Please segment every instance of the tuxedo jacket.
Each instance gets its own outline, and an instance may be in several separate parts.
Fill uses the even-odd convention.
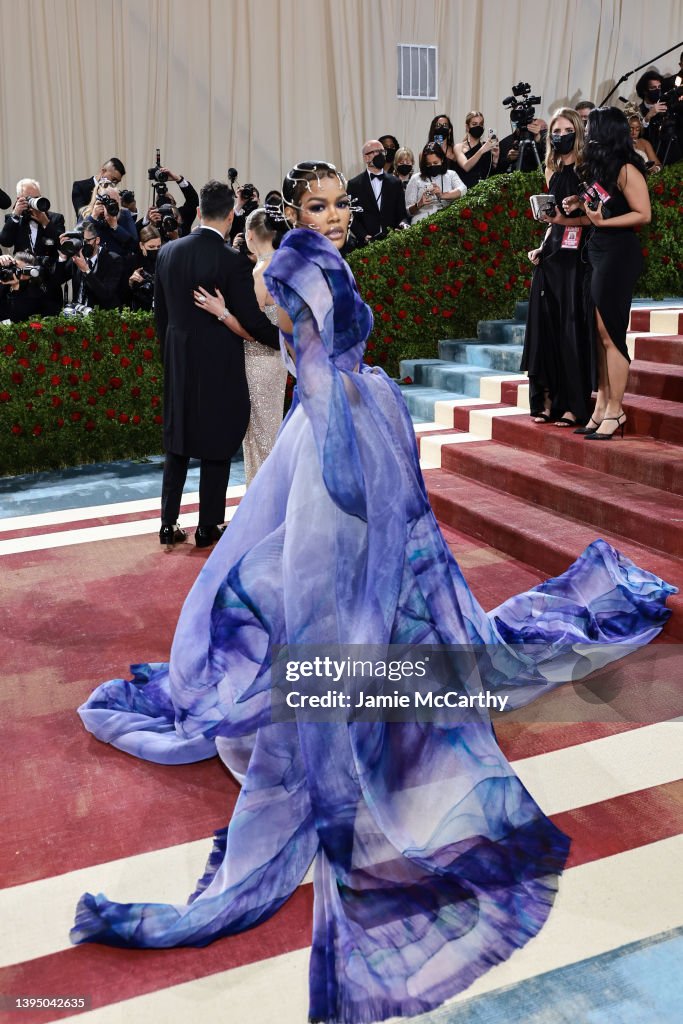
[[[96,182],[93,176],[72,182],[72,192],[71,194],[72,202],[77,218],[81,209],[89,204]]]
[[[48,212],[49,224],[44,227],[38,223],[35,244],[31,242],[30,218],[22,216],[17,220],[10,214],[6,215],[4,226],[0,234],[0,246],[12,249],[14,253],[19,252],[32,252],[38,256],[48,256],[56,258],[59,237],[65,230],[64,216],[60,213],[54,212]]]
[[[119,291],[124,264],[123,258],[101,247],[95,268],[90,274],[85,274],[74,264],[72,259],[60,262],[54,268],[53,279],[61,285],[70,279],[72,282],[72,301],[77,302],[82,301],[87,305],[104,309],[114,309],[119,303]]]
[[[250,405],[245,370],[244,341],[213,315],[195,305],[192,292],[201,285],[212,295],[219,288],[228,308],[253,338],[273,348],[279,346],[278,330],[259,309],[254,292],[251,264],[228,247],[216,231],[202,227],[188,235],[163,245],[157,256],[155,290],[155,315],[164,369],[164,447],[167,452],[204,459],[222,461],[230,459],[239,448],[249,423]]]
[[[12,206],[12,201],[10,197],[4,190],[0,189],[0,209],[7,209]]]
[[[351,230],[360,243],[364,244],[367,235],[377,238],[384,237],[389,229],[396,229],[403,221],[407,222],[409,218],[406,211],[404,189],[399,179],[393,175],[385,173],[382,184],[381,203],[379,209],[370,180],[366,170],[348,181],[348,192],[362,208],[362,212],[354,214]]]

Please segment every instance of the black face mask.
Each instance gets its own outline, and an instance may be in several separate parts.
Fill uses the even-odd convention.
[[[654,103],[660,100],[661,94],[661,86],[656,88],[650,89],[647,90],[647,96],[650,102]]]
[[[554,151],[559,155],[564,155],[568,154],[573,150],[575,142],[575,133],[573,131],[564,135],[560,135],[552,134],[550,138],[551,145]]]
[[[383,153],[374,156],[372,160],[372,166],[381,171],[385,165],[386,159]]]
[[[92,243],[85,241],[81,249],[81,255],[86,259],[91,259],[95,254],[95,249]]]
[[[396,150],[392,148],[387,148],[386,151],[385,163],[393,163],[396,154]]]
[[[469,128],[469,134],[472,138],[477,139],[481,138],[484,133],[484,125],[477,125]]]
[[[413,164],[400,164],[396,166],[397,172],[401,175],[408,175],[412,173],[413,168]]]
[[[426,177],[435,177],[439,176],[443,173],[441,165],[435,165],[433,166],[428,166],[426,169]]]
[[[145,261],[150,264],[154,265],[157,259],[158,249],[152,249],[145,252],[143,257]]]

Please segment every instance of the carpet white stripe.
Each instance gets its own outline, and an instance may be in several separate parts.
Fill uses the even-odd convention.
[[[84,891],[105,892],[110,898],[125,902],[141,900],[184,903],[202,873],[212,840],[206,839],[120,859],[0,891],[0,918],[5,926],[0,931],[0,967],[56,952],[68,946],[68,933],[77,899]],[[677,780],[683,775],[683,758],[677,738],[683,726],[678,721],[652,725],[513,762],[515,770],[546,814],[553,814]]]
[[[148,519],[61,531],[45,534],[39,534],[0,541],[0,556],[5,555],[52,549],[72,545],[158,533],[160,524],[157,518]],[[197,523],[197,511],[190,513],[181,514],[178,521],[183,528],[194,528]],[[239,506],[227,506],[224,520],[229,523]]]
[[[570,869],[564,874],[554,908],[542,932],[504,963],[495,967],[452,1001],[461,1004],[477,996],[609,951],[627,943],[641,940],[683,924],[683,886],[679,868],[683,862],[683,837],[679,836]],[[228,1018],[232,1021],[248,1020],[250,1024],[302,1024],[307,1018],[308,950],[300,950],[63,1019],[70,1024],[131,1024],[185,1024],[189,1021],[208,1021]],[[428,1017],[410,1018],[416,1024]],[[678,864],[678,885],[674,872]]]
[[[502,399],[502,384],[508,383],[528,384],[528,378],[526,374],[505,374],[494,376],[482,377],[480,381],[480,397],[489,401],[501,403]]]
[[[4,532],[30,528],[38,528],[46,526],[112,516],[159,510],[160,497],[151,498],[81,507],[0,519],[0,532]],[[228,487],[226,496],[228,500],[242,497],[246,490],[245,484]],[[190,492],[183,495],[182,506],[199,503],[199,492]]]

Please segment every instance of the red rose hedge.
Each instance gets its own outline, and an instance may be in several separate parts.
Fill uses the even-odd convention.
[[[162,368],[151,314],[99,310],[84,319],[56,317],[17,325],[0,325],[0,474],[14,474],[91,462],[140,457],[161,451]],[[532,270],[525,253],[541,239],[544,228],[530,218],[528,196],[543,189],[540,175],[515,173],[483,182],[439,215],[352,254],[350,259],[361,293],[374,311],[375,325],[367,347],[366,362],[379,364],[396,377],[400,358],[436,355],[440,338],[474,336],[478,320],[511,316],[515,301],[526,297]],[[638,284],[638,294],[656,298],[681,294],[683,262],[683,201],[680,163],[649,180],[653,209],[652,223],[640,233],[646,269]]]

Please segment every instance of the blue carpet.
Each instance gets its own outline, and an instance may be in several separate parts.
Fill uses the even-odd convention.
[[[683,927],[661,934],[538,976],[492,993],[476,997],[464,1004],[444,1008],[413,1019],[416,1024],[566,1024],[673,1024],[683,1019],[683,988],[681,966],[683,962]]]

